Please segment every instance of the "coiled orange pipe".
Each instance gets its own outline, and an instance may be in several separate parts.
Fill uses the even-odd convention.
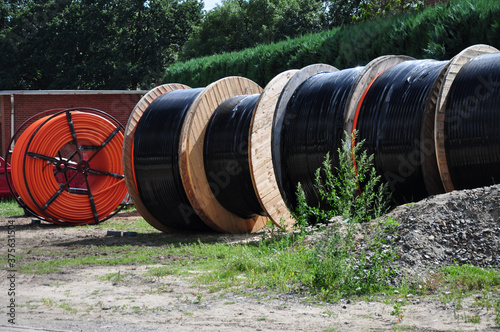
[[[122,161],[123,128],[97,114],[72,110],[67,110],[55,115],[43,117],[32,124],[20,135],[12,154],[11,163],[13,184],[23,202],[36,214],[55,223],[80,225],[100,222],[112,213],[120,204],[127,192],[123,174]]]

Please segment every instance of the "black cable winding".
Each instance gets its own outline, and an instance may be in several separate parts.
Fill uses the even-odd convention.
[[[338,150],[341,146],[345,113],[345,109],[350,91],[356,79],[362,71],[361,67],[334,72],[327,72],[314,75],[309,78],[295,91],[286,108],[282,129],[280,150],[282,163],[281,167],[282,173],[282,182],[280,190],[284,195],[285,201],[289,209],[294,211],[297,204],[296,194],[297,184],[300,182],[306,196],[307,201],[310,206],[319,206],[322,200],[314,187],[316,170],[321,167],[325,157],[328,152],[334,168],[338,165]]]
[[[389,185],[395,200],[399,202],[419,200],[428,196],[423,178],[420,152],[421,142],[421,134],[423,119],[423,113],[429,98],[430,90],[447,61],[423,60],[416,60],[401,63],[385,71],[374,81],[367,93],[359,112],[357,126],[358,134],[357,141],[366,140],[363,147],[370,154],[374,154],[374,161],[376,170]],[[430,150],[423,153],[435,153]]]
[[[496,184],[500,183],[500,65],[500,53],[477,56],[465,65],[458,73],[450,89],[446,103],[445,123],[444,130],[446,155],[451,178],[455,189],[467,189]]]
[[[265,215],[256,195],[252,182],[248,157],[248,147],[249,133],[252,116],[257,102],[260,96],[259,94],[231,97],[217,108],[211,118],[206,130],[204,144],[204,163],[206,175],[213,193],[216,198],[223,207],[241,217],[247,219],[259,215]]]
[[[134,137],[134,164],[136,181],[139,194],[145,206],[154,218],[166,226],[180,229],[201,230],[209,230],[208,226],[199,218],[189,202],[183,187],[179,167],[179,148],[181,128],[185,117],[193,101],[203,89],[197,89],[175,90],[160,96],[152,102],[144,112],[137,125]]]

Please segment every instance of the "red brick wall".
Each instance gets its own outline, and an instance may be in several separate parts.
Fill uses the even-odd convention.
[[[15,131],[28,119],[39,112],[51,109],[58,108],[62,108],[85,107],[98,109],[105,112],[114,117],[124,126],[126,126],[130,113],[142,96],[135,94],[91,94],[47,95],[14,94],[15,120]],[[0,121],[1,134],[0,139],[1,155],[4,156],[11,136],[11,115],[11,99],[10,95],[2,96]]]

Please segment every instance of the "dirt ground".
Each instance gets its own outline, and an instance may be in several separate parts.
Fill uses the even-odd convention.
[[[271,292],[265,289],[250,289],[237,292],[222,291],[211,293],[188,277],[171,275],[159,278],[146,277],[145,273],[153,266],[93,266],[66,268],[61,273],[45,274],[24,274],[3,269],[0,274],[0,331],[277,331],[483,331],[496,330],[494,320],[495,314],[493,309],[478,308],[473,305],[474,297],[462,301],[462,310],[456,310],[453,303],[444,304],[433,296],[408,298],[408,303],[404,307],[404,318],[400,322],[391,314],[394,304],[375,301],[348,299],[333,303],[325,303],[314,301],[301,294],[283,294]],[[71,255],[71,250],[86,245],[108,245],[112,242],[135,243],[142,241],[141,245],[154,245],[138,237],[127,237],[113,238],[106,235],[107,230],[102,228],[62,228],[43,223],[39,226],[30,225],[31,218],[6,218],[0,221],[1,243],[0,248],[2,255],[7,255],[9,220],[15,222],[15,241],[17,250],[53,248],[61,247],[61,258]],[[254,240],[261,235],[246,235],[208,234],[206,239],[224,242]],[[11,324],[9,301],[13,296],[8,295],[13,274],[15,291],[15,324]],[[119,272],[124,278],[117,283],[105,279],[106,275]],[[121,213],[116,218],[138,218],[131,213]],[[468,317],[480,316],[480,323],[466,322]],[[156,237],[173,237],[180,236],[157,233]],[[182,235],[184,239],[191,237],[196,238],[200,235]],[[39,254],[36,259],[44,259]]]

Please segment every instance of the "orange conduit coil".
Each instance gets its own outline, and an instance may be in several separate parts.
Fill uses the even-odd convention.
[[[43,219],[59,224],[81,225],[85,224],[98,223],[110,217],[119,206],[127,192],[123,174],[122,161],[123,127],[113,118],[101,111],[90,109],[69,109],[38,119],[21,134],[12,153],[11,164],[12,180],[20,198],[30,211]]]

